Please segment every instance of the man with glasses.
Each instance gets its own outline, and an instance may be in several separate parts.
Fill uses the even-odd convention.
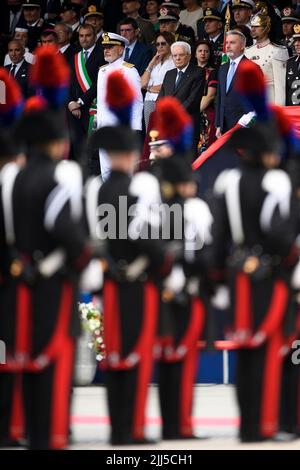
[[[97,86],[97,128],[105,126],[113,125],[117,124],[115,115],[110,111],[106,103],[106,98],[107,78],[112,71],[120,70],[128,80],[131,86],[135,91],[135,102],[133,106],[131,120],[131,128],[138,131],[142,130],[143,99],[141,91],[141,80],[137,70],[134,65],[124,61],[124,49],[129,45],[129,41],[124,37],[114,33],[103,33],[102,45],[104,50],[104,58],[107,64],[99,68]],[[107,179],[110,173],[111,165],[106,153],[100,150],[99,155],[101,171],[101,176],[103,180]]]
[[[119,29],[120,35],[128,40],[129,44],[125,47],[124,56],[124,60],[129,63],[133,64],[138,71],[139,75],[143,74],[146,68],[152,57],[152,52],[150,48],[144,44],[139,41],[140,30],[137,23],[135,19],[131,18],[124,18],[119,24]]]

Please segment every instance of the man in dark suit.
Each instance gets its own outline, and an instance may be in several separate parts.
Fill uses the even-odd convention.
[[[24,99],[31,95],[30,90],[28,83],[28,77],[29,63],[24,59],[25,50],[23,46],[20,41],[15,40],[11,40],[8,45],[8,51],[9,57],[11,61],[11,64],[5,67],[9,72],[16,80],[19,83]]]
[[[138,71],[141,76],[147,67],[152,57],[152,50],[146,45],[139,42],[139,38],[140,30],[138,25],[135,19],[131,18],[124,18],[119,24],[119,29],[120,35],[128,40],[129,44],[125,49],[124,60],[129,63],[133,64]]]
[[[226,53],[229,58],[228,62],[220,66],[218,80],[218,88],[216,110],[216,119],[215,121],[217,138],[236,125],[242,116],[253,110],[244,104],[234,85],[238,73],[240,61],[249,61],[244,55],[246,40],[245,36],[239,31],[235,30],[230,30],[226,35]],[[234,168],[239,166],[239,159],[237,154],[222,147],[206,161],[199,172],[199,186],[201,195],[206,193],[208,196],[218,175],[226,168]],[[248,123],[245,115],[245,125]]]
[[[193,119],[194,129],[194,133],[193,146],[194,156],[196,156],[196,151],[199,138],[200,128],[200,102],[203,95],[205,83],[205,78],[202,69],[190,62],[191,58],[191,46],[187,43],[182,41],[178,41],[172,44],[171,49],[172,57],[174,62],[175,68],[167,72],[163,81],[160,93],[159,94],[158,99],[164,96],[174,96],[179,100]]]
[[[96,44],[96,32],[92,25],[88,24],[84,24],[79,29],[79,42],[81,46],[81,51],[75,54],[71,72],[71,76],[70,93],[68,107],[69,112],[68,114],[70,127],[71,149],[72,158],[76,160],[80,159],[82,147],[87,136],[90,124],[92,127],[92,117],[95,113],[92,105],[97,93],[97,79],[99,67],[105,64],[102,48]],[[79,103],[80,109],[77,108]]]
[[[60,22],[55,25],[54,30],[56,32],[58,39],[58,45],[60,53],[62,53],[70,66],[72,66],[72,65],[74,61],[74,56],[76,51],[75,49],[70,43],[72,35],[72,28],[64,22]]]
[[[235,89],[234,85],[238,72],[240,62],[248,59],[244,56],[244,52],[246,43],[246,37],[240,32],[235,30],[233,31],[229,31],[226,35],[226,53],[229,58],[229,61],[221,66],[219,70],[217,102],[216,111],[216,136],[219,137],[234,126],[244,114],[246,114],[253,110],[246,107]]]

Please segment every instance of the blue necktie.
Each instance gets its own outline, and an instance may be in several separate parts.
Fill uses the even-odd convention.
[[[230,66],[228,71],[226,83],[226,92],[228,92],[230,86],[235,72],[235,67],[236,63],[233,61],[231,63],[230,61]]]
[[[175,86],[175,90],[177,89],[182,79],[183,75],[183,71],[179,71],[176,78]]]
[[[88,59],[89,55],[88,51],[86,49],[84,52],[84,63],[86,63]]]
[[[130,49],[131,48],[127,47],[126,46],[125,51],[124,61],[128,61],[129,59],[129,55]]]

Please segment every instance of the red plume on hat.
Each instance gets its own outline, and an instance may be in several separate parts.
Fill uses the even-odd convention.
[[[156,107],[157,125],[156,127],[159,132],[159,134],[162,139],[167,139],[172,144],[176,151],[180,152],[185,151],[190,149],[192,145],[193,128],[192,123],[192,119],[180,102],[174,97],[162,97],[158,102]]]
[[[265,121],[270,118],[270,109],[268,104],[265,79],[263,73],[258,65],[251,61],[241,61],[238,70],[237,78],[235,82],[235,88],[240,94],[242,98],[247,104],[252,106],[257,115],[257,119],[261,121]]]
[[[120,71],[113,71],[108,77],[107,84],[106,97],[106,101],[109,108],[117,117],[119,120],[120,124],[126,125],[130,125],[132,110],[136,94],[134,90],[128,81]]]
[[[291,154],[298,155],[300,154],[300,140],[297,135],[295,127],[293,122],[291,118],[285,110],[285,108],[274,104],[270,104],[270,109],[275,120],[278,131],[282,138],[284,142],[285,146],[285,153],[284,157],[289,158]]]
[[[0,121],[1,125],[5,126],[9,126],[19,117],[22,112],[23,106],[23,99],[20,87],[17,81],[9,73],[5,68],[0,67]]]
[[[250,61],[242,61],[239,66],[239,71],[235,85],[238,91],[246,102],[252,105],[257,116],[257,122],[270,125],[271,121],[275,122],[278,135],[283,139],[285,151],[283,153],[285,158],[288,157],[291,152],[300,152],[300,142],[296,135],[294,126],[290,118],[286,113],[283,107],[278,106],[268,103],[266,83],[261,69],[254,63]]]
[[[41,96],[36,95],[31,97],[26,100],[24,107],[24,113],[42,111],[48,108],[48,102]]]
[[[35,88],[38,95],[40,95],[48,101],[50,107],[57,108],[64,104],[67,98],[70,76],[70,71],[67,63],[62,54],[58,53],[57,47],[53,45],[46,45],[35,49],[35,55],[36,59],[30,70],[30,83]]]

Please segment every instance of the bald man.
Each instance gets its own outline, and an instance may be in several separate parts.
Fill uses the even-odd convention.
[[[21,42],[15,39],[10,41],[8,45],[8,53],[11,63],[5,67],[9,72],[16,79],[20,86],[23,94],[24,98],[26,98],[32,94],[29,87],[28,82],[28,77],[29,63],[25,59],[25,49]]]

